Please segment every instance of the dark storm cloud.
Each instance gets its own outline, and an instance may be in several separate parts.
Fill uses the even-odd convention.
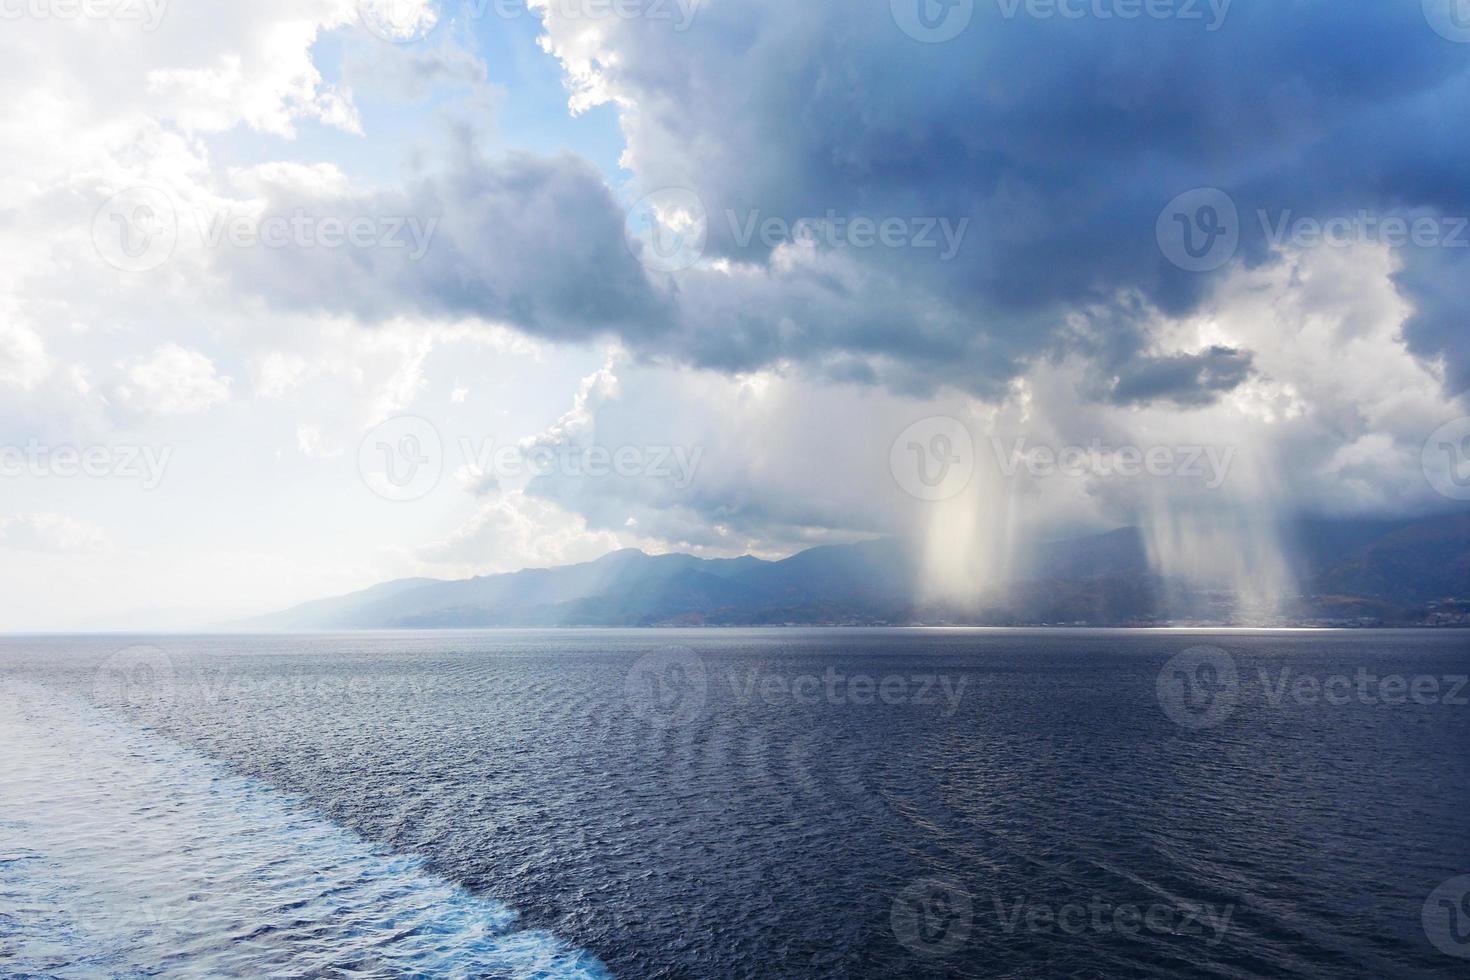
[[[1446,388],[1455,395],[1470,392],[1470,255],[1465,251],[1438,250],[1409,250],[1404,268],[1395,278],[1399,288],[1414,298],[1417,310],[1405,325],[1404,336],[1411,350],[1427,359],[1441,358],[1444,364]]]
[[[352,197],[314,195],[297,188],[270,188],[264,218],[304,223],[305,232],[288,231],[285,247],[270,247],[262,219],[253,219],[260,235],[248,234],[241,244],[231,244],[228,231],[221,232],[220,261],[235,279],[283,306],[349,312],[371,322],[406,314],[479,317],[511,323],[532,334],[571,341],[615,332],[655,337],[670,320],[666,301],[655,292],[623,240],[623,214],[591,166],[568,153],[552,158],[515,154],[493,160],[466,155],[446,172],[413,183],[404,192]],[[346,224],[363,223],[364,237],[356,243],[339,230],[334,248],[320,244],[327,218]],[[212,223],[226,219],[223,213],[205,218]]]
[[[692,30],[677,36],[637,21],[616,25],[611,45],[620,57],[602,73],[615,91],[640,107],[624,116],[641,188],[680,186],[696,190],[711,212],[708,253],[756,261],[770,258],[769,240],[738,234],[752,215],[792,220],[825,215],[971,220],[961,249],[948,263],[921,249],[845,249],[873,279],[782,305],[783,294],[740,305],[740,323],[694,351],[699,360],[724,366],[781,357],[822,359],[833,351],[874,353],[920,370],[917,376],[983,390],[1070,335],[1066,315],[1132,292],[1146,301],[1136,317],[1115,319],[1110,330],[1137,334],[1150,306],[1176,316],[1194,310],[1208,293],[1213,275],[1175,268],[1155,243],[1155,220],[1173,196],[1195,187],[1222,187],[1239,204],[1240,257],[1251,264],[1269,260],[1269,240],[1256,211],[1318,216],[1413,207],[1465,212],[1469,46],[1450,42],[1432,29],[1419,3],[1235,2],[1213,32],[1204,20],[1030,17],[994,0],[977,1],[969,28],[946,44],[918,44],[896,28],[887,3],[748,2],[706,5]],[[1159,378],[1197,387],[1195,396],[1163,383],[1158,394],[1185,402],[1206,400],[1245,376],[1246,355],[1227,365],[1211,351],[1189,361],[1142,367],[1119,388],[1143,398]],[[1411,300],[1432,297],[1405,277]]]
[[[625,212],[596,172],[570,157],[465,158],[394,200],[331,203],[439,217],[431,250],[416,264],[387,252],[239,255],[233,269],[283,303],[343,308],[374,319],[409,310],[507,320],[532,333],[562,340],[615,331],[636,355],[737,372],[788,363],[821,378],[880,382],[907,393],[948,386],[992,396],[1036,358],[1077,353],[1099,361],[1098,399],[1206,404],[1250,375],[1251,352],[1219,349],[1148,359],[1150,321],[1199,309],[1229,261],[1195,272],[1171,262],[1155,236],[1161,212],[1176,195],[1202,186],[1222,189],[1234,205],[1238,244],[1227,255],[1251,265],[1273,261],[1273,221],[1363,212],[1470,213],[1470,187],[1463,179],[1470,91],[1470,47],[1437,34],[1418,0],[1379,4],[1268,0],[1162,5],[1201,12],[1200,18],[1100,17],[1097,12],[1132,9],[1127,0],[1072,0],[1073,18],[1023,0],[976,0],[973,21],[952,41],[925,45],[904,34],[886,0],[748,0],[703,5],[687,32],[647,18],[597,23],[599,83],[621,101],[635,195],[673,187],[693,190],[708,214],[704,257],[735,264],[648,273],[624,242]],[[1461,261],[1412,255],[1398,285],[1419,310],[1405,336],[1415,352],[1463,360]],[[551,25],[554,43],[588,24]]]

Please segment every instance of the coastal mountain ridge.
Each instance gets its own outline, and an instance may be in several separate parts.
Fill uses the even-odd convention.
[[[1247,622],[1228,587],[1162,581],[1152,570],[1142,535],[1135,527],[1050,543],[1035,549],[1013,582],[963,607],[927,601],[916,588],[920,567],[913,548],[895,538],[816,547],[776,562],[757,558],[703,559],[680,553],[652,555],[636,550],[617,551],[591,562],[450,581],[417,578],[394,581],[340,597],[321,599],[234,626],[267,630],[335,630],[424,628],[754,625],[911,625],[934,624],[1137,626],[1176,624],[1222,625],[1470,625],[1470,512],[1417,520],[1302,520],[1284,530],[1301,594],[1283,597],[1267,623]]]

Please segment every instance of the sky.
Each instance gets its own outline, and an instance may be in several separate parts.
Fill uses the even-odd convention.
[[[589,560],[619,548],[777,558],[814,545],[904,534],[924,549],[925,589],[961,601],[1008,579],[1033,541],[1138,525],[1160,573],[1278,595],[1292,587],[1279,529],[1292,516],[1436,515],[1470,500],[1470,183],[1470,14],[1458,0],[1401,0],[1361,6],[1303,0],[531,0],[0,0],[0,590],[0,630],[180,628],[214,624],[402,577],[454,578]]]

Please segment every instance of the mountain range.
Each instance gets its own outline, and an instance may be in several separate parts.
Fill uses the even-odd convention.
[[[456,580],[404,579],[340,597],[324,599],[232,626],[268,630],[334,630],[420,628],[754,625],[906,625],[929,624],[1136,626],[1175,624],[1250,624],[1229,588],[1190,587],[1160,579],[1152,570],[1141,533],[1133,527],[1052,543],[1033,550],[1024,572],[1004,589],[963,609],[923,600],[914,584],[921,580],[914,548],[895,538],[813,548],[777,562],[755,558],[703,559],[684,554],[651,555],[637,550],[617,551],[589,563]],[[1301,520],[1282,530],[1288,553],[1295,555],[1299,594],[1280,597],[1279,610],[1261,625],[1470,625],[1470,512],[1445,516],[1397,520]]]

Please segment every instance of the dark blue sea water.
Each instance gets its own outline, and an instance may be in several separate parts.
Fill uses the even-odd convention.
[[[1203,632],[734,630],[418,633],[253,637],[49,637],[0,639],[0,976],[975,977],[1466,977],[1470,971],[1470,642],[1457,632]]]

